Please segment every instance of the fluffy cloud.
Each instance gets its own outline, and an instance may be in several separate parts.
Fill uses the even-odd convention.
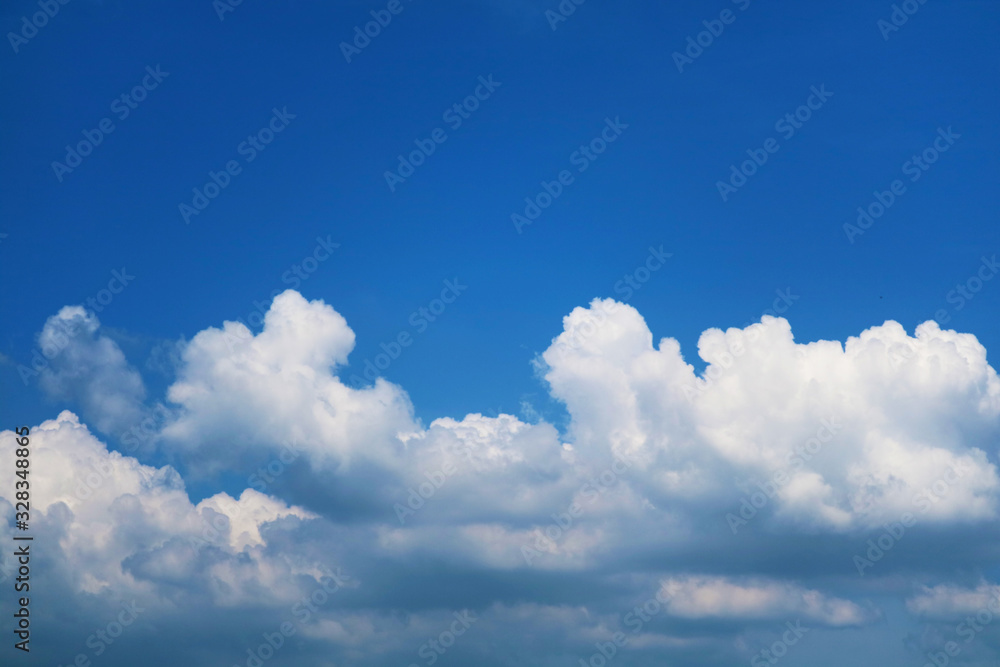
[[[274,565],[261,565],[261,528],[285,518],[293,518],[300,522],[312,518],[309,513],[248,489],[236,500],[223,493],[196,504],[191,503],[179,474],[170,467],[153,468],[112,450],[96,439],[72,412],[64,412],[30,431],[32,516],[37,527],[59,535],[58,546],[64,557],[64,573],[74,593],[98,594],[113,589],[124,595],[150,592],[149,579],[140,575],[135,566],[147,573],[163,574],[172,567],[182,568],[184,577],[199,577],[192,554],[200,548],[211,546],[220,568],[233,567],[237,562],[256,563],[255,568],[268,569]],[[7,430],[0,435],[0,447],[13,452],[15,434]],[[5,466],[7,486],[14,489],[13,467]]]
[[[787,320],[768,317],[746,329],[708,330],[697,347],[708,368],[698,375],[670,337],[657,342],[637,310],[605,299],[574,310],[536,365],[570,418],[565,431],[508,415],[417,420],[405,390],[382,379],[364,390],[347,386],[338,378],[354,345],[354,333],[333,307],[289,291],[277,297],[256,336],[237,322],[206,329],[180,346],[176,382],[168,389],[156,454],[175,465],[154,465],[111,451],[68,411],[32,430],[33,520],[54,551],[42,571],[69,596],[83,596],[95,610],[134,596],[148,606],[150,617],[180,633],[199,623],[225,634],[227,645],[248,645],[287,618],[294,618],[300,643],[281,660],[326,660],[376,665],[420,661],[464,609],[477,619],[450,659],[487,664],[522,662],[529,653],[538,664],[571,664],[626,627],[629,610],[646,600],[664,601],[629,641],[639,656],[725,664],[751,656],[751,644],[796,618],[834,634],[872,626],[882,615],[872,598],[907,596],[897,583],[902,573],[937,578],[905,603],[914,618],[933,617],[977,605],[995,592],[989,583],[968,591],[948,582],[947,562],[990,552],[983,523],[995,521],[1000,484],[995,467],[1000,420],[1000,382],[975,337],[924,324],[911,336],[891,321],[841,342],[795,343]],[[141,397],[142,382],[86,313],[65,309],[45,326],[49,337],[66,321],[81,317],[86,334],[72,349],[89,349],[106,361],[107,373],[74,352],[49,373],[48,386],[82,402],[84,414],[117,426],[126,410],[108,396]],[[857,577],[852,559],[881,526],[910,512],[919,520],[863,580]],[[351,581],[332,597],[322,585],[342,566]],[[928,553],[942,531],[966,549]],[[178,470],[214,494],[194,502]],[[509,655],[491,657],[490,642],[517,636]],[[163,649],[174,663],[191,657],[177,646]],[[213,655],[214,664],[233,664],[238,652]],[[12,447],[13,433],[0,435],[0,446]],[[177,610],[197,608],[200,613],[181,619]],[[728,515],[743,521],[737,535]]]
[[[875,526],[921,508],[919,497],[937,489],[924,516],[931,521],[995,519],[1000,481],[989,455],[995,445],[1000,415],[1000,380],[986,361],[986,351],[971,335],[941,330],[933,321],[920,325],[912,338],[894,321],[867,330],[845,342],[795,343],[787,320],[767,316],[747,329],[708,330],[699,338],[699,354],[709,365],[701,377],[683,360],[677,341],[665,337],[656,347],[641,315],[629,306],[597,300],[587,309],[578,308],[565,319],[565,330],[542,356],[553,395],[565,402],[572,417],[571,437],[582,450],[624,452],[647,463],[647,493],[665,500],[700,499],[721,494],[733,474],[768,482],[777,472],[775,520],[838,531]],[[943,479],[949,469],[956,471],[960,485]]]
[[[281,442],[291,442],[307,451],[316,467],[347,470],[361,458],[388,467],[404,448],[398,435],[415,429],[409,397],[397,387],[381,380],[368,390],[352,390],[331,373],[336,366],[345,364],[355,338],[343,317],[321,301],[308,302],[291,289],[276,297],[265,318],[264,330],[255,336],[241,323],[226,322],[221,329],[211,328],[197,334],[184,348],[178,380],[169,388],[168,399],[182,408],[182,416],[165,428],[163,436],[176,446],[187,450],[212,449],[201,453],[228,465],[252,449],[265,449]]]
[[[448,483],[421,518],[434,521],[446,515],[520,514],[549,507],[545,489],[562,476],[563,450],[556,431],[547,424],[532,426],[508,415],[491,418],[471,414],[462,420],[438,419],[426,429],[414,419],[411,401],[402,389],[381,379],[370,388],[356,389],[344,384],[336,374],[354,345],[354,335],[342,316],[321,301],[308,302],[292,290],[276,297],[260,333],[255,336],[241,324],[226,322],[222,328],[202,331],[183,349],[178,381],[171,386],[167,398],[178,406],[177,416],[160,434],[169,446],[210,468],[239,469],[248,458],[276,456],[285,443],[297,448],[308,462],[307,485],[334,474],[342,486],[323,502],[340,505],[361,502],[386,518],[394,517],[393,504],[407,503],[408,491],[444,478]]]
[[[80,306],[66,306],[47,320],[38,340],[39,347],[50,362],[41,371],[40,384],[51,397],[80,403],[85,417],[102,433],[112,433],[131,426],[142,420],[145,388],[139,373],[128,364],[123,353],[114,341],[98,332],[100,325],[96,315]]]

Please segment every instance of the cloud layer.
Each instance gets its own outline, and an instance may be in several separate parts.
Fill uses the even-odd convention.
[[[922,324],[912,337],[892,321],[840,342],[795,343],[787,320],[769,317],[745,329],[707,330],[697,344],[707,371],[697,374],[670,337],[657,342],[635,308],[600,299],[565,316],[563,330],[534,362],[570,418],[566,430],[508,415],[417,420],[406,391],[384,379],[358,390],[343,383],[355,334],[333,307],[289,291],[277,296],[258,335],[231,321],[196,334],[181,350],[178,373],[157,423],[155,454],[173,465],[150,465],[107,447],[70,411],[32,429],[32,526],[46,546],[36,576],[66,599],[69,613],[39,612],[39,622],[59,630],[69,643],[46,658],[69,662],[78,651],[93,656],[88,619],[111,619],[122,603],[134,600],[144,611],[119,644],[152,642],[158,650],[150,664],[247,664],[268,632],[284,637],[269,664],[431,664],[439,659],[480,664],[576,664],[611,640],[623,664],[729,664],[750,658],[796,621],[844,642],[899,612],[915,624],[988,603],[997,591],[977,565],[994,550],[983,527],[995,525],[1000,487],[996,463],[1000,416],[1000,382],[975,337]],[[74,402],[103,434],[123,432],[148,415],[142,380],[91,313],[66,307],[46,323],[40,342],[53,341],[71,321],[80,323],[42,382],[53,395]],[[13,521],[13,467],[5,459],[0,506]],[[184,480],[219,488],[230,489],[193,502]],[[109,646],[102,660],[126,662],[129,653]],[[0,446],[14,448],[14,432],[4,431]],[[940,549],[943,537],[962,549]],[[164,638],[194,636],[186,645]],[[976,578],[953,579],[960,569]]]

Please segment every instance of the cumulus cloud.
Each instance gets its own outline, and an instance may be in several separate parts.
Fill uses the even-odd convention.
[[[919,496],[947,484],[924,515],[930,521],[983,520],[996,517],[1000,479],[988,455],[996,446],[1000,413],[1000,381],[975,336],[942,330],[933,322],[922,323],[911,338],[895,321],[869,329],[843,343],[830,341],[796,344],[787,320],[767,316],[747,329],[708,330],[699,338],[699,356],[709,364],[700,377],[682,358],[678,341],[664,337],[657,347],[641,315],[629,306],[598,300],[588,309],[578,308],[564,320],[565,329],[542,356],[553,395],[565,403],[572,417],[571,436],[578,449],[624,451],[646,462],[648,491],[661,498],[701,498],[719,494],[733,474],[767,479],[778,471],[785,476],[776,492],[776,519],[834,531],[870,527],[920,508]],[[961,485],[939,481],[950,468],[961,473]]]
[[[280,596],[282,588],[289,588],[294,568],[287,558],[268,557],[260,530],[285,518],[296,524],[312,518],[311,514],[249,489],[237,500],[223,493],[196,504],[190,501],[180,475],[171,467],[153,468],[107,448],[69,411],[30,430],[32,519],[36,528],[59,537],[49,548],[61,552],[60,572],[71,593],[100,596],[112,590],[118,596],[141,595],[151,604],[161,599],[160,582],[183,581],[194,591],[197,580],[217,603],[248,588]],[[0,433],[0,447],[12,452],[16,446],[13,431]],[[5,488],[14,488],[14,466],[5,466]]]
[[[308,452],[315,465],[331,469],[348,468],[359,459],[369,459],[388,467],[403,448],[398,435],[414,429],[410,399],[396,386],[381,380],[367,390],[352,390],[332,374],[335,367],[344,365],[354,345],[354,334],[342,316],[321,301],[308,302],[292,289],[276,297],[265,317],[264,330],[255,336],[241,323],[226,322],[221,329],[210,328],[197,334],[184,348],[177,381],[169,388],[168,399],[182,408],[181,416],[165,428],[163,435],[180,448],[190,451],[212,447],[212,455],[229,463],[253,449],[263,449],[291,440]]]
[[[341,315],[321,301],[308,302],[291,289],[276,297],[257,336],[238,323],[226,322],[221,329],[202,330],[183,350],[178,380],[169,388],[168,399],[178,406],[178,414],[160,434],[176,451],[216,468],[238,469],[254,456],[268,458],[289,442],[309,461],[308,486],[319,476],[335,475],[341,481],[329,503],[365,502],[392,518],[394,502],[406,503],[409,488],[431,483],[447,469],[448,486],[438,496],[447,499],[420,516],[431,520],[438,514],[471,514],[524,513],[532,503],[542,506],[546,488],[561,475],[562,448],[555,430],[548,424],[532,426],[506,414],[495,418],[470,415],[461,420],[437,419],[426,429],[415,419],[408,395],[397,386],[380,379],[372,387],[355,390],[336,376],[354,345],[354,335]],[[468,502],[470,495],[480,495],[479,502]]]
[[[69,411],[33,430],[38,522],[59,550],[49,569],[67,593],[104,601],[138,595],[169,625],[176,609],[198,607],[197,621],[214,628],[237,615],[259,635],[311,598],[324,575],[343,566],[353,584],[300,619],[300,652],[365,665],[423,661],[421,646],[447,629],[462,609],[479,619],[454,658],[486,664],[523,660],[526,651],[546,665],[593,653],[594,643],[623,627],[633,606],[659,593],[664,610],[642,623],[631,648],[687,660],[710,653],[720,665],[747,658],[747,637],[798,618],[830,633],[873,624],[881,615],[874,602],[916,558],[921,577],[938,577],[906,602],[914,616],[928,617],[974,606],[996,591],[988,584],[961,590],[917,548],[943,530],[978,553],[989,549],[981,525],[997,518],[1000,383],[976,338],[925,323],[911,336],[891,321],[846,340],[796,343],[787,320],[769,317],[747,328],[705,331],[697,346],[707,370],[697,374],[673,338],[655,338],[635,308],[606,299],[572,311],[536,363],[553,397],[565,404],[569,419],[564,432],[543,421],[530,425],[511,415],[444,417],[421,424],[403,388],[381,379],[369,388],[350,388],[338,378],[354,346],[354,332],[332,306],[289,291],[275,298],[259,334],[228,321],[177,345],[176,381],[169,387],[156,441],[173,466],[156,466],[110,451]],[[75,396],[108,428],[142,398],[141,381],[87,313],[66,308],[46,325],[45,341],[72,319],[85,325],[73,352],[46,379],[54,394]],[[851,560],[882,525],[908,512],[919,519],[860,582]],[[208,498],[193,501],[178,470],[214,488]],[[513,636],[520,642],[506,658],[488,658],[490,641]],[[738,535],[731,531],[730,514],[744,522]],[[0,446],[10,447],[14,434],[0,435]]]
[[[51,397],[79,404],[85,417],[102,433],[117,432],[137,423],[143,418],[143,402],[146,392],[141,376],[129,365],[117,343],[106,336],[99,334],[100,323],[96,315],[80,306],[66,306],[47,320],[39,337],[38,345],[49,362],[42,370],[39,380],[42,387]]]

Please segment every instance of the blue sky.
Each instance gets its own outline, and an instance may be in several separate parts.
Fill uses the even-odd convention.
[[[457,275],[470,285],[467,297],[386,374],[411,389],[419,411],[431,416],[518,405],[519,397],[539,391],[525,363],[546,346],[563,314],[595,297],[614,297],[613,284],[643,259],[650,244],[675,252],[672,265],[634,296],[656,334],[678,337],[691,359],[697,335],[710,326],[741,326],[768,307],[775,289],[789,287],[802,298],[789,315],[801,340],[841,337],[893,318],[910,328],[933,316],[955,284],[969,277],[999,238],[988,205],[995,180],[996,61],[988,56],[995,15],[986,3],[929,4],[885,41],[875,24],[892,10],[865,2],[786,8],[755,1],[743,12],[733,3],[607,8],[587,3],[553,32],[539,3],[461,3],[428,11],[411,4],[349,65],[336,47],[376,8],[364,4],[257,6],[245,3],[219,21],[209,2],[105,6],[70,3],[3,68],[12,102],[3,106],[6,240],[5,283],[31,288],[4,291],[3,308],[12,315],[2,353],[23,364],[40,324],[59,307],[97,293],[115,267],[128,266],[138,278],[101,322],[153,338],[187,336],[221,319],[243,317],[282,283],[281,274],[313,250],[316,235],[331,235],[341,250],[301,287],[305,295],[334,303],[359,334],[358,356],[365,358],[407,325],[407,315],[434,297],[440,281]],[[568,164],[570,153],[597,135],[606,116],[619,116],[630,128],[535,224],[518,236],[509,216]],[[850,245],[841,226],[897,177],[905,161],[931,144],[939,127],[952,126],[963,138],[867,233]],[[267,123],[273,107],[286,107],[298,117],[191,225],[184,225],[177,206],[236,154],[238,144]],[[393,194],[382,174],[442,122],[442,112],[474,91],[479,76],[491,74],[503,85]],[[714,184],[775,132],[775,122],[807,101],[810,86],[825,84],[834,96],[726,203]],[[79,168],[59,182],[49,165],[106,116],[118,127]],[[728,6],[738,18],[681,74],[670,56]],[[157,64],[170,75],[122,122],[108,107]],[[988,289],[957,318],[989,347],[994,330]],[[31,7],[8,10],[11,25]]]
[[[773,4],[759,0],[663,3],[561,3],[573,13],[553,23],[556,0],[470,0],[440,3],[399,0],[399,13],[347,61],[342,45],[388,3],[245,2],[224,11],[208,0],[167,3],[71,0],[27,39],[10,38],[40,6],[19,0],[4,7],[0,171],[7,193],[0,201],[0,309],[3,313],[0,417],[4,424],[37,424],[73,409],[109,449],[123,449],[121,416],[94,393],[111,385],[136,416],[163,404],[171,415],[139,461],[150,466],[174,465],[196,503],[218,492],[241,493],[245,470],[208,452],[241,436],[224,404],[211,419],[170,391],[221,391],[222,381],[199,375],[191,341],[201,332],[241,318],[251,325],[277,292],[294,287],[308,303],[321,299],[347,321],[356,343],[333,372],[347,382],[402,334],[413,340],[379,374],[409,400],[417,429],[441,418],[508,414],[577,446],[600,429],[580,417],[595,407],[579,398],[586,381],[548,358],[569,314],[598,298],[624,301],[641,315],[654,342],[672,337],[697,374],[707,369],[697,347],[705,330],[748,327],[778,302],[797,343],[841,341],[893,319],[912,337],[917,325],[937,317],[942,328],[973,335],[985,351],[1000,349],[1000,282],[991,280],[1000,237],[996,219],[999,5],[985,1],[904,3],[912,15],[887,2]],[[86,305],[122,270],[135,277],[98,312],[99,326],[45,373],[22,381],[47,321],[65,306]],[[322,483],[303,470],[295,488],[280,487],[277,497],[331,519],[325,535],[375,500],[308,492]],[[975,394],[915,390],[904,402],[957,406],[928,429],[950,432]],[[858,629],[857,648],[891,645],[903,656],[901,631],[921,633],[917,620]],[[385,176],[439,128],[444,137],[411,175],[390,187]],[[511,220],[566,170],[572,179],[530,225],[519,227]],[[181,211],[229,163],[226,185],[197,216]],[[71,172],[53,165],[89,135],[101,141]],[[862,208],[893,201],[861,235],[846,230]],[[433,321],[420,313],[448,290],[448,282],[465,286]],[[743,184],[722,196],[719,185],[755,155]],[[730,647],[743,626],[730,618],[711,627]],[[867,593],[853,581],[827,593],[858,603]],[[818,362],[838,394],[853,391],[845,376]],[[996,433],[996,417],[986,413],[967,437]],[[629,296],[620,281],[657,265]],[[268,130],[280,129],[260,151],[243,142]],[[603,134],[615,138],[591,158],[580,152]],[[952,449],[979,447],[995,463],[995,446],[964,440]],[[459,124],[446,112],[462,102],[474,107]],[[338,342],[340,325],[308,310]],[[732,664],[723,649],[695,664]],[[254,450],[255,462],[276,455],[273,441]],[[810,591],[826,575],[819,567],[800,583]],[[977,380],[980,394],[992,397],[991,370]],[[517,625],[508,618],[491,629],[500,638]],[[886,606],[904,614],[902,600],[889,594]],[[943,586],[945,568],[923,583]],[[288,302],[291,321],[308,308]],[[671,256],[647,264],[652,249]],[[694,56],[678,70],[676,52]],[[100,376],[102,364],[123,374]]]

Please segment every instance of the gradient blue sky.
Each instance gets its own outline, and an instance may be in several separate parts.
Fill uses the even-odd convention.
[[[102,329],[143,377],[149,406],[165,400],[179,350],[199,332],[248,315],[292,283],[282,278],[326,237],[340,247],[296,288],[308,300],[323,300],[343,316],[357,337],[347,365],[336,372],[346,380],[405,330],[415,340],[381,375],[407,390],[418,420],[506,413],[571,432],[567,395],[552,392],[533,362],[551,346],[569,312],[598,298],[623,298],[614,286],[661,246],[671,258],[627,301],[643,315],[654,339],[676,338],[685,361],[704,370],[696,350],[702,331],[756,323],[782,290],[799,297],[785,314],[797,341],[842,340],[893,319],[908,331],[944,310],[941,327],[975,335],[993,362],[1000,345],[1000,281],[987,281],[970,301],[953,296],[1000,248],[997,220],[1000,3],[928,0],[886,39],[878,24],[894,12],[891,2],[779,3],[759,1],[585,3],[553,30],[547,17],[557,0],[400,1],[404,9],[348,64],[339,45],[387,3],[245,0],[221,19],[211,1],[143,2],[71,0],[25,43],[0,47],[0,181],[0,275],[2,424],[37,424],[77,405],[22,381],[18,365],[29,365],[44,323],[64,306],[86,303],[123,267],[136,279],[98,315]],[[244,470],[205,479],[184,456],[158,448],[143,463],[176,465],[196,502],[221,490],[240,493]],[[518,233],[510,218],[565,168],[575,179],[535,222]],[[243,169],[210,205],[186,224],[178,208],[232,159]],[[406,182],[390,190],[383,174],[440,126],[448,136]],[[874,225],[851,243],[843,228],[898,178],[907,189]],[[79,166],[59,179],[51,166],[106,117],[116,126]],[[781,148],[724,201],[716,184],[773,136]],[[680,73],[673,56],[726,9],[736,19]],[[896,618],[857,633],[858,656],[876,650],[919,626]],[[601,133],[609,117],[629,126],[582,174],[570,156]],[[409,318],[455,279],[469,288],[421,333]],[[441,114],[474,92],[482,76],[501,84],[457,129],[450,129]],[[276,107],[295,118],[249,163],[237,146],[268,124]],[[157,67],[169,75],[122,120],[111,105]],[[902,170],[949,128],[958,138],[915,182]],[[822,87],[832,94],[790,138],[774,126]],[[36,3],[16,0],[0,10],[3,32],[20,31],[22,18],[39,10]],[[701,657],[701,664],[718,666],[725,657]],[[113,433],[104,435],[112,450],[123,444]],[[885,609],[903,609],[890,594]]]

